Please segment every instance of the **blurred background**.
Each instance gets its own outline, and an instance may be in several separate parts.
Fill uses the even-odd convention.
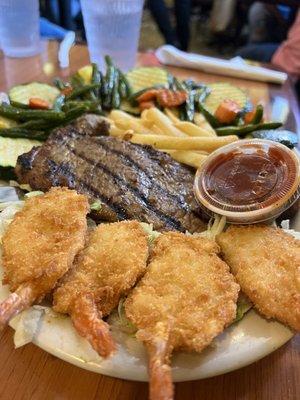
[[[165,43],[171,44],[182,50],[223,58],[229,58],[238,55],[250,60],[264,62],[271,62],[276,66],[295,76],[295,82],[300,78],[300,15],[298,11],[300,0],[269,0],[260,2],[248,0],[146,0],[144,8],[139,45],[139,49],[144,51],[155,49]],[[85,43],[86,38],[79,0],[40,0],[41,18],[41,30],[42,36],[52,39],[63,39],[67,31],[71,30],[76,32],[76,41]]]

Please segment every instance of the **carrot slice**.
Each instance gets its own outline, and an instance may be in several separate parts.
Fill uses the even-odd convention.
[[[241,110],[238,104],[232,100],[226,99],[219,105],[214,115],[217,120],[221,123],[232,123],[238,114]]]
[[[244,116],[244,120],[245,124],[250,124],[253,120],[256,113],[256,110],[255,109],[251,111],[246,113]]]
[[[50,107],[49,103],[46,101],[42,99],[38,98],[30,98],[29,101],[29,107],[33,109],[49,109]]]
[[[61,90],[61,94],[65,95],[66,96],[72,93],[73,89],[71,86],[69,86]]]
[[[182,90],[174,91],[166,89],[162,89],[158,91],[157,98],[158,103],[163,107],[175,107],[180,105],[184,103],[187,99],[187,92]]]
[[[159,91],[155,89],[151,89],[146,91],[139,96],[138,96],[136,100],[140,103],[142,102],[146,102],[155,100],[158,92]]]
[[[144,102],[140,102],[139,105],[140,110],[142,111],[146,109],[148,109],[154,107],[155,107],[155,105],[154,101],[142,101]]]

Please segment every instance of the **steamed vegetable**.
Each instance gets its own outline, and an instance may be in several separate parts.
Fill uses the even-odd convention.
[[[14,86],[9,92],[9,96],[10,100],[24,104],[28,106],[30,98],[38,98],[43,100],[52,105],[54,101],[59,94],[59,90],[55,87],[47,84],[36,82],[31,83],[22,85]]]
[[[135,68],[127,73],[126,77],[127,77],[129,83],[132,88],[133,92],[136,92],[149,87],[156,85],[161,85],[164,87],[168,87],[168,72],[164,69],[157,67],[141,67],[139,68]]]
[[[212,114],[214,114],[221,103],[225,100],[229,100],[233,101],[238,105],[241,110],[244,110],[247,106],[248,102],[248,98],[245,92],[239,88],[228,83],[224,83],[215,83],[208,85],[209,89],[210,89],[210,93],[207,97],[204,102],[205,109]]]
[[[264,123],[256,124],[251,124],[243,126],[230,126],[220,127],[216,128],[216,131],[219,136],[233,135],[237,135],[240,137],[244,137],[248,134],[255,131],[264,130],[276,129],[282,126],[282,123],[278,122],[268,122]]]
[[[0,137],[0,167],[15,167],[18,156],[31,150],[33,146],[37,146],[41,145],[41,142],[35,140],[21,139],[14,139],[10,138]]]
[[[240,294],[237,303],[237,308],[236,317],[232,323],[235,323],[241,320],[244,316],[253,306],[249,299],[244,295],[241,292]]]
[[[297,146],[298,142],[298,135],[290,131],[286,130],[276,130],[268,129],[270,130],[266,130],[256,131],[252,132],[252,136],[255,138],[261,139],[265,139],[273,141],[278,142],[285,145],[290,148]]]
[[[241,111],[239,105],[235,102],[231,100],[227,99],[225,99],[219,105],[214,114],[215,118],[217,119],[219,123],[224,124],[229,124],[233,122],[237,117]]]
[[[244,115],[244,120],[245,124],[257,124],[263,121],[263,113],[264,111],[262,105],[258,105],[255,109],[249,112]]]

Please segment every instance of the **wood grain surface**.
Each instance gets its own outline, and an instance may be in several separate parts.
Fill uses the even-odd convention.
[[[15,350],[13,343],[13,330],[8,328],[0,334],[0,400],[146,400],[148,395],[148,388],[146,383],[131,382],[107,377],[80,369],[52,356],[35,346],[30,344]],[[300,400],[300,335],[293,338],[289,343],[267,357],[245,368],[218,377],[197,381],[176,384],[176,400]],[[39,56],[26,59],[9,59],[0,54],[0,90],[5,90],[15,84],[33,80],[44,81],[50,81],[56,74],[65,77],[88,62],[88,56],[87,49],[83,46],[76,46],[71,53],[71,65],[70,69],[59,70],[57,62],[57,44],[53,42],[49,44],[45,43],[45,51]],[[299,132],[299,117],[296,99],[290,81],[282,87],[203,74],[197,71],[189,71],[171,68],[172,72],[183,77],[190,76],[207,82],[224,80],[234,82],[247,90],[254,101],[260,101],[268,106],[272,96],[281,96],[289,100],[290,108],[289,122],[293,128]],[[152,54],[141,54],[138,60],[139,64],[149,65],[157,63]]]

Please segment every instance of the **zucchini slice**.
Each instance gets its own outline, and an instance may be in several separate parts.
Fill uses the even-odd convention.
[[[6,129],[11,128],[17,126],[17,122],[13,120],[11,120],[7,118],[0,116],[0,129]]]
[[[208,86],[211,91],[209,95],[206,98],[204,102],[206,110],[210,112],[213,116],[215,112],[219,105],[226,99],[232,100],[238,104],[243,111],[248,105],[248,97],[244,91],[239,88],[228,83],[221,82],[219,83],[213,83]]]
[[[18,138],[20,139],[7,138],[5,137],[0,137],[0,167],[15,167],[17,160],[18,156],[31,150],[34,146],[38,146],[42,144],[41,142],[34,140]]]
[[[47,84],[37,82],[33,82],[28,84],[20,85],[13,87],[9,92],[9,96],[10,100],[24,104],[28,104],[30,98],[36,97],[44,100],[48,102],[52,106],[55,99],[61,92],[55,87]]]
[[[121,110],[133,115],[138,116],[141,114],[139,107],[132,106],[129,101],[125,100],[122,100],[120,108]]]
[[[128,72],[126,76],[132,88],[133,92],[136,92],[149,87],[159,84],[161,84],[168,87],[168,72],[162,68],[156,67],[142,67],[138,68],[135,68]]]

